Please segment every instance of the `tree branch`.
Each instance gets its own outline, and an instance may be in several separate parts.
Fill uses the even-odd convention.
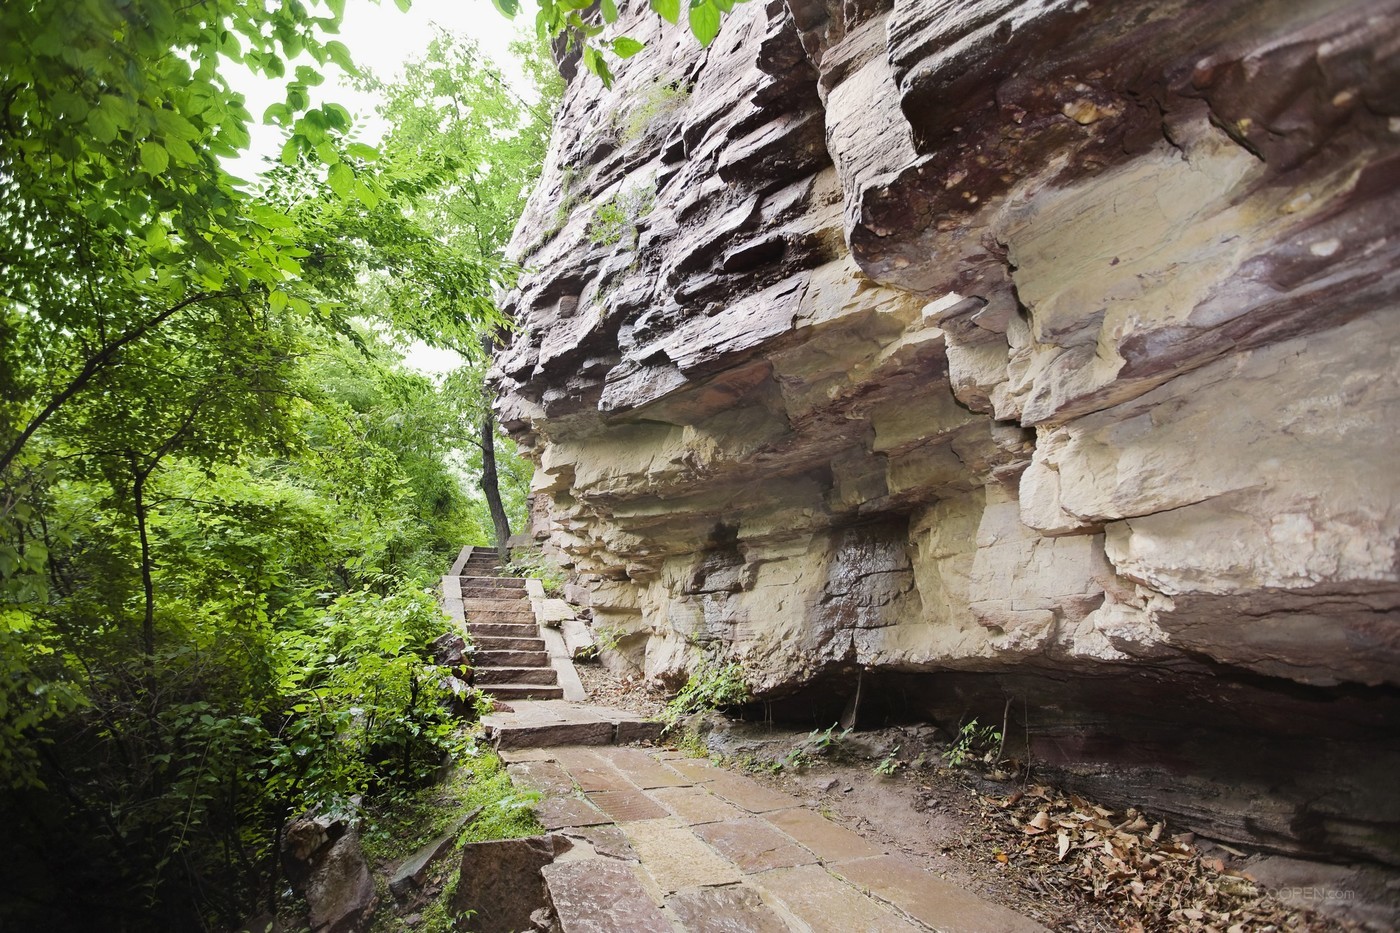
[[[238,296],[237,290],[213,293],[201,293],[178,302],[152,318],[104,345],[99,351],[88,359],[81,370],[33,417],[0,457],[0,475],[5,472],[35,432],[41,427],[70,399],[89,384],[94,377],[111,364],[121,349],[142,337],[150,331],[187,307],[204,301]]]

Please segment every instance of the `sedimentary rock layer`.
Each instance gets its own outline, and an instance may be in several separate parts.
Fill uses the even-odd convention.
[[[1167,697],[1171,686],[1251,679],[1348,691],[1341,709],[1394,710],[1400,677],[1400,498],[1400,4],[1379,2],[1004,0],[759,0],[737,7],[708,51],[633,4],[617,28],[648,43],[608,88],[583,73],[571,78],[545,171],[512,247],[526,270],[507,304],[522,328],[497,365],[501,418],[536,460],[537,526],[588,587],[595,623],[619,634],[620,656],[655,678],[674,679],[706,651],[742,659],[759,696],[777,697],[842,673],[955,671],[1096,679],[1139,670]],[[1380,754],[1397,755],[1394,719],[1381,716]],[[1394,838],[1351,850],[1400,859]]]

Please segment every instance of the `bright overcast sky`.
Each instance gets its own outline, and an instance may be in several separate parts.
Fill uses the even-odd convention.
[[[348,0],[338,38],[348,47],[357,64],[388,80],[401,74],[405,62],[423,55],[437,25],[475,40],[486,54],[500,64],[504,80],[519,85],[523,79],[508,50],[509,43],[526,34],[533,26],[533,8],[523,9],[512,22],[499,14],[489,0],[414,0],[408,12],[401,12],[392,0]],[[250,180],[258,174],[263,158],[277,158],[283,139],[281,128],[260,125],[262,114],[270,104],[284,100],[285,81],[261,78],[241,69],[229,69],[231,83],[246,96],[248,110],[254,116],[253,139],[249,153],[232,167],[233,174]],[[377,101],[348,87],[338,67],[329,63],[322,69],[327,81],[312,90],[314,102],[334,101],[345,106],[355,115],[360,139],[373,143],[382,138],[383,126],[373,114]]]
[[[405,62],[422,56],[437,26],[475,40],[484,53],[500,64],[503,80],[518,86],[525,81],[508,50],[509,43],[533,30],[534,6],[526,2],[513,22],[500,15],[489,0],[414,0],[408,12],[402,12],[392,0],[348,0],[339,39],[348,47],[356,64],[387,80],[400,75]],[[240,69],[230,68],[227,72],[234,87],[247,97],[246,105],[254,120],[248,153],[228,166],[233,175],[251,181],[260,173],[266,159],[277,159],[285,134],[280,127],[262,125],[260,121],[268,105],[284,100],[285,82],[260,78]],[[322,69],[327,81],[312,90],[314,103],[332,101],[347,107],[354,116],[358,139],[375,144],[383,137],[384,125],[374,114],[377,99],[357,92],[344,83],[339,68],[330,63]],[[406,362],[415,369],[431,374],[444,373],[460,365],[460,357],[449,351],[438,351],[420,344],[411,347]]]

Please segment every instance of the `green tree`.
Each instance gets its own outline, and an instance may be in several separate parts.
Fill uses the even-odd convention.
[[[473,42],[439,31],[420,60],[409,63],[401,80],[387,84],[369,76],[362,84],[385,96],[380,112],[391,125],[382,148],[386,171],[417,179],[422,189],[409,208],[413,219],[460,255],[498,271],[501,282],[509,281],[514,271],[504,259],[504,249],[545,158],[553,110],[563,89],[558,76],[546,67],[542,45],[523,43],[516,46],[535,82],[535,101],[524,100],[502,81],[496,68]],[[467,371],[450,380],[461,421],[476,428],[461,435],[462,446],[469,447],[487,503],[498,552],[504,561],[511,532],[507,496],[502,495],[498,450],[510,450],[497,429],[483,375],[502,327],[493,323],[464,334],[449,311],[448,321],[432,321],[411,331],[430,344],[456,350],[467,359]],[[373,285],[385,306],[395,307],[402,280],[378,278]],[[504,465],[507,476],[520,472],[515,464]]]

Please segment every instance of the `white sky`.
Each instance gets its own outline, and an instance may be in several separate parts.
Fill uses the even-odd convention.
[[[524,77],[508,50],[509,43],[533,31],[534,7],[527,1],[512,22],[499,14],[489,0],[414,0],[408,12],[401,12],[392,0],[348,0],[339,39],[347,46],[356,64],[387,80],[401,75],[405,62],[422,56],[434,33],[434,25],[473,39],[501,68],[503,80],[524,89]],[[260,118],[268,106],[285,98],[285,81],[261,78],[237,67],[227,71],[234,89],[244,94],[254,124],[250,127],[251,143],[245,155],[227,165],[233,175],[252,182],[268,159],[278,159],[285,133],[280,127],[263,125]],[[311,90],[313,105],[331,101],[345,106],[354,116],[357,139],[374,145],[382,138],[385,127],[373,112],[378,101],[349,87],[338,67],[330,63],[321,69],[327,81]],[[462,364],[460,356],[450,351],[435,350],[420,343],[409,348],[406,365],[430,375],[444,374]]]

